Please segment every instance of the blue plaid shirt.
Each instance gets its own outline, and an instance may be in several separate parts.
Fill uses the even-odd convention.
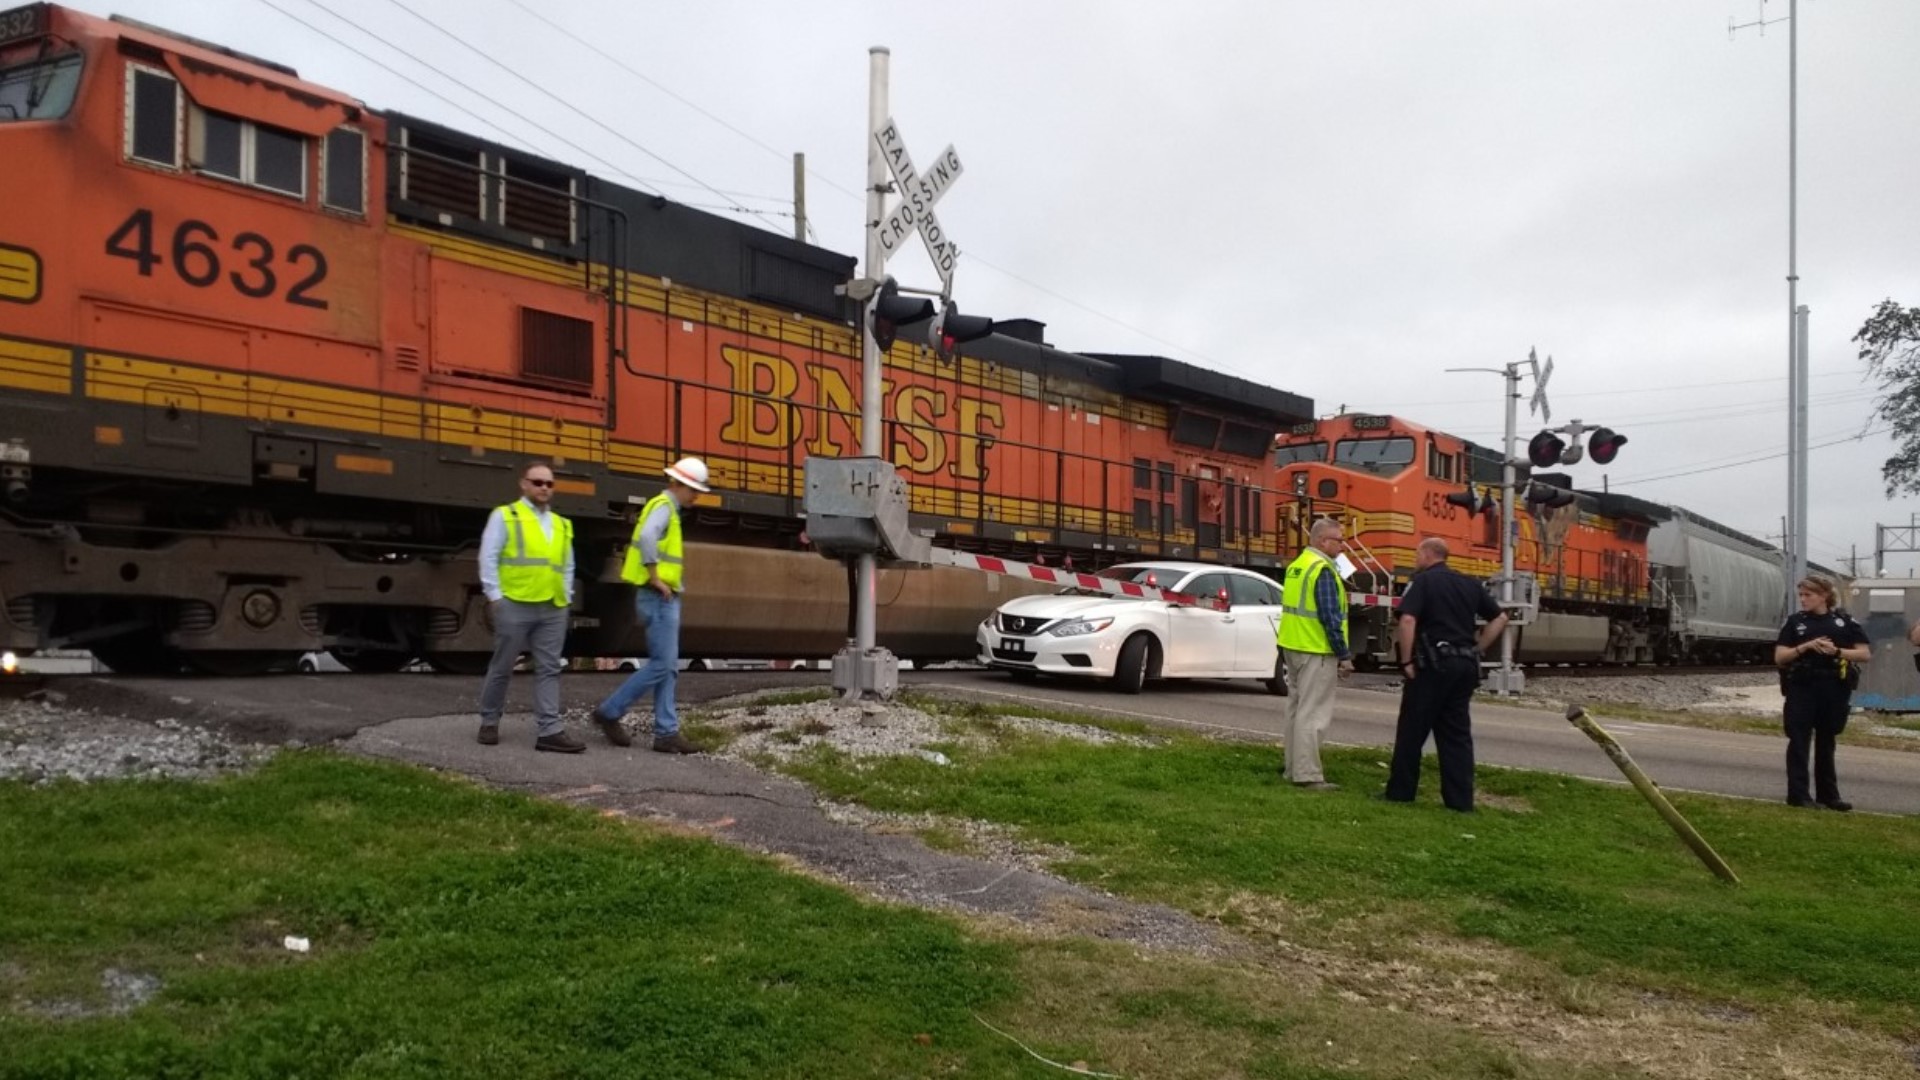
[[[1316,614],[1325,631],[1334,655],[1339,660],[1349,660],[1350,656],[1343,629],[1347,613],[1341,605],[1337,580],[1338,569],[1329,565],[1314,577],[1314,587]]]

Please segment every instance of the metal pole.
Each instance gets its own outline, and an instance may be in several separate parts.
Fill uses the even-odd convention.
[[[1511,608],[1515,600],[1515,521],[1517,426],[1517,405],[1520,395],[1520,364],[1513,363],[1506,366],[1505,436],[1503,462],[1503,495],[1501,503],[1501,566],[1503,607]],[[1514,659],[1516,628],[1509,624],[1502,633],[1500,652],[1501,673],[1498,689],[1499,695],[1510,696],[1516,693]]]
[[[1810,542],[1808,457],[1809,417],[1808,358],[1809,342],[1809,308],[1803,305],[1796,310],[1796,351],[1792,380],[1795,386],[1793,428],[1796,467],[1793,487],[1792,524],[1794,543],[1791,583],[1806,577],[1808,571]]]
[[[1795,608],[1794,582],[1801,576],[1793,573],[1794,566],[1803,565],[1805,541],[1803,524],[1794,517],[1794,509],[1803,495],[1799,487],[1805,475],[1805,447],[1800,437],[1799,414],[1804,405],[1798,373],[1802,362],[1798,352],[1797,301],[1797,0],[1789,0],[1790,69],[1789,92],[1789,200],[1788,302],[1789,324],[1788,352],[1789,370],[1789,477],[1788,490],[1789,530],[1783,544],[1789,559],[1789,578],[1786,584],[1786,612],[1790,614]]]
[[[878,46],[870,48],[870,92],[869,119],[864,140],[867,146],[867,222],[864,273],[877,281],[883,274],[884,255],[878,226],[884,216],[887,169],[871,133],[883,127],[888,116],[890,49]],[[882,414],[882,351],[872,335],[873,307],[878,301],[878,292],[869,301],[863,320],[861,453],[867,457],[880,457]],[[855,633],[855,649],[862,658],[875,646],[877,614],[877,576],[875,556],[868,554],[859,556],[857,567],[858,600]]]
[[[793,156],[793,165],[794,239],[799,242],[806,243],[807,219],[805,193],[805,153],[796,152]]]

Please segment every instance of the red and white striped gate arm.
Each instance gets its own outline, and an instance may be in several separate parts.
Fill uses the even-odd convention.
[[[1076,587],[1112,595],[1138,599],[1161,600],[1185,606],[1197,606],[1227,611],[1231,605],[1223,605],[1218,598],[1196,596],[1158,587],[1103,577],[1093,574],[1044,566],[971,553],[935,548],[929,554],[932,563],[1068,587]]]
[[[1384,594],[1363,593],[1350,596],[1349,601],[1351,606],[1397,608],[1400,604],[1401,597]]]

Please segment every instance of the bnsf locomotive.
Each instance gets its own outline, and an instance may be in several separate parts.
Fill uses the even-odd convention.
[[[1535,582],[1540,615],[1520,632],[1518,657],[1525,661],[1605,663],[1766,661],[1783,614],[1784,578],[1778,549],[1689,512],[1616,493],[1575,491],[1565,475],[1522,474],[1519,490],[1549,497],[1523,500],[1515,507],[1515,569]],[[1276,483],[1298,496],[1288,513],[1330,514],[1347,522],[1364,569],[1397,581],[1412,569],[1414,548],[1423,536],[1441,536],[1449,542],[1453,567],[1478,578],[1499,575],[1501,454],[1397,417],[1347,415],[1297,426],[1276,440]],[[1354,637],[1378,658],[1390,647],[1386,609],[1354,608]]]
[[[38,4],[0,12],[0,447],[7,499],[0,515],[0,647],[89,649],[118,671],[254,672],[322,647],[358,671],[393,670],[417,655],[446,670],[472,669],[491,647],[472,557],[487,509],[511,496],[518,467],[535,456],[555,464],[559,508],[575,520],[582,583],[569,651],[629,656],[641,646],[616,569],[636,508],[662,484],[661,468],[685,453],[706,458],[717,489],[688,514],[692,570],[683,635],[686,655],[824,656],[846,636],[846,582],[840,567],[805,550],[800,512],[804,457],[858,452],[858,328],[835,288],[853,275],[853,260],[307,83],[288,67],[142,24]],[[1014,321],[949,365],[904,342],[886,356],[886,452],[909,479],[916,521],[947,545],[1084,566],[1155,554],[1276,568],[1298,550],[1309,511],[1272,463],[1272,436],[1314,416],[1308,399],[1157,357],[1075,355],[1044,346],[1040,324]],[[969,656],[976,621],[1016,585],[959,571],[887,572],[879,583],[881,639],[905,657]]]

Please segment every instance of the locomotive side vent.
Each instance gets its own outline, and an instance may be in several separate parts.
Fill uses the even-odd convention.
[[[561,384],[567,388],[590,392],[593,386],[593,322],[529,308],[521,308],[521,373],[523,378],[536,381]]]

